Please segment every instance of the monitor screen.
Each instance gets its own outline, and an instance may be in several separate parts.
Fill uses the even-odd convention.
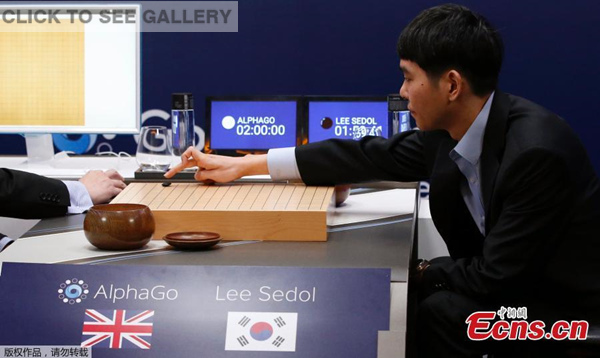
[[[0,5],[0,13],[3,19],[0,23],[0,112],[0,133],[138,133],[140,124],[140,36],[139,5],[41,5]],[[128,11],[130,21],[121,23],[106,21],[106,12],[115,10]],[[16,22],[19,11],[21,15],[32,12],[36,14],[35,21],[25,24]],[[73,11],[89,13],[91,17],[71,17]],[[45,14],[52,14],[53,21],[42,21]]]
[[[297,142],[298,101],[293,99],[281,100],[271,99],[218,100],[209,98],[207,102],[207,107],[209,127],[209,141],[211,150],[254,151],[262,151],[274,148],[295,146]]]
[[[333,99],[320,98],[320,99],[308,99],[308,142],[315,142],[333,138],[346,139],[359,139],[367,135],[376,136],[374,135],[388,137],[388,113],[387,102],[385,99],[377,100],[366,100],[357,98]]]

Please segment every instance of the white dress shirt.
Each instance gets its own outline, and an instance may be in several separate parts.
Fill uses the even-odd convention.
[[[269,173],[273,181],[284,180],[297,180],[301,179],[295,155],[295,147],[283,148],[271,149],[268,151],[267,158]]]
[[[481,234],[485,236],[485,212],[482,198],[480,177],[481,177],[480,159],[483,146],[483,140],[488,120],[494,93],[492,93],[480,112],[465,134],[449,154],[450,158],[455,162],[466,180],[460,181],[460,190],[464,201],[469,211]]]

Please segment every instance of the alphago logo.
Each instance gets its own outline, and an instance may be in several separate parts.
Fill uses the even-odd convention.
[[[86,299],[89,292],[88,285],[83,280],[79,280],[76,278],[72,278],[74,279],[67,280],[59,285],[58,294],[58,298],[64,303],[73,304],[82,302],[82,300]]]

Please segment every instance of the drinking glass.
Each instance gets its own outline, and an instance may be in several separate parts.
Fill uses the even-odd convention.
[[[141,170],[144,172],[166,172],[168,169],[173,158],[172,153],[172,149],[171,136],[168,129],[163,126],[147,126],[141,128],[141,133],[139,139],[136,155],[136,158]]]

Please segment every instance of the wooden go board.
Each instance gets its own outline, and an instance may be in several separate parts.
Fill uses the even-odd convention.
[[[159,183],[131,183],[111,203],[135,203],[148,205],[153,213],[156,224],[155,239],[160,239],[168,233],[186,231],[207,231],[219,233],[224,240],[265,240],[288,241],[327,241],[327,210],[334,205],[334,187],[309,187],[298,184],[230,184],[206,185],[199,183],[174,183],[166,187]]]

